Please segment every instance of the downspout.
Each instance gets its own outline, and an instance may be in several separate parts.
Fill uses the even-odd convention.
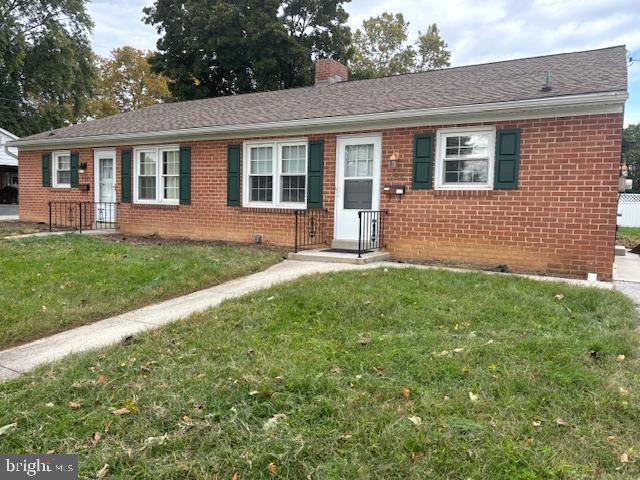
[[[17,160],[18,160],[18,155],[12,153],[9,149],[8,145],[5,142],[3,145],[5,153],[11,157]]]

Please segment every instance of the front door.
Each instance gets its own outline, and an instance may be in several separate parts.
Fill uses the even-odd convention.
[[[96,151],[94,164],[95,180],[96,221],[110,223],[115,222],[116,211],[115,206],[116,197],[115,184],[115,151],[111,150]]]
[[[339,137],[337,143],[336,191],[335,206],[334,240],[343,241],[357,242],[359,228],[358,211],[379,209],[381,155],[381,136]]]

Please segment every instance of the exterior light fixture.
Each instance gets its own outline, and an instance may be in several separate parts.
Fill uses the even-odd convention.
[[[389,158],[389,168],[391,169],[395,169],[397,166],[397,162],[399,158],[399,156],[398,152],[395,152],[395,150]]]
[[[86,173],[87,167],[87,163],[80,163],[78,172],[82,174]]]

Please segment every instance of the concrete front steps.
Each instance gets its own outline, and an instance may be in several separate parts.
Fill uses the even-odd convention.
[[[305,261],[312,262],[341,263],[357,265],[361,265],[390,260],[391,256],[388,252],[380,251],[374,251],[367,253],[363,253],[359,259],[357,253],[332,252],[326,247],[319,249],[300,251],[296,253],[292,252],[287,256],[291,260]]]

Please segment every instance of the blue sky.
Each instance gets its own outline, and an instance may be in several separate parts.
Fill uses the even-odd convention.
[[[629,68],[629,97],[625,112],[625,124],[640,123],[640,7],[637,0],[419,0],[353,0],[345,6],[350,15],[350,23],[353,28],[359,27],[364,19],[384,11],[401,12],[410,23],[410,32],[412,37],[435,21],[452,52],[452,65],[460,65],[626,44],[631,58],[638,58]],[[142,22],[142,8],[153,0],[93,0],[88,6],[95,23],[93,46],[97,54],[106,55],[111,49],[124,45],[130,45],[144,49],[154,49],[157,35],[154,29]]]

